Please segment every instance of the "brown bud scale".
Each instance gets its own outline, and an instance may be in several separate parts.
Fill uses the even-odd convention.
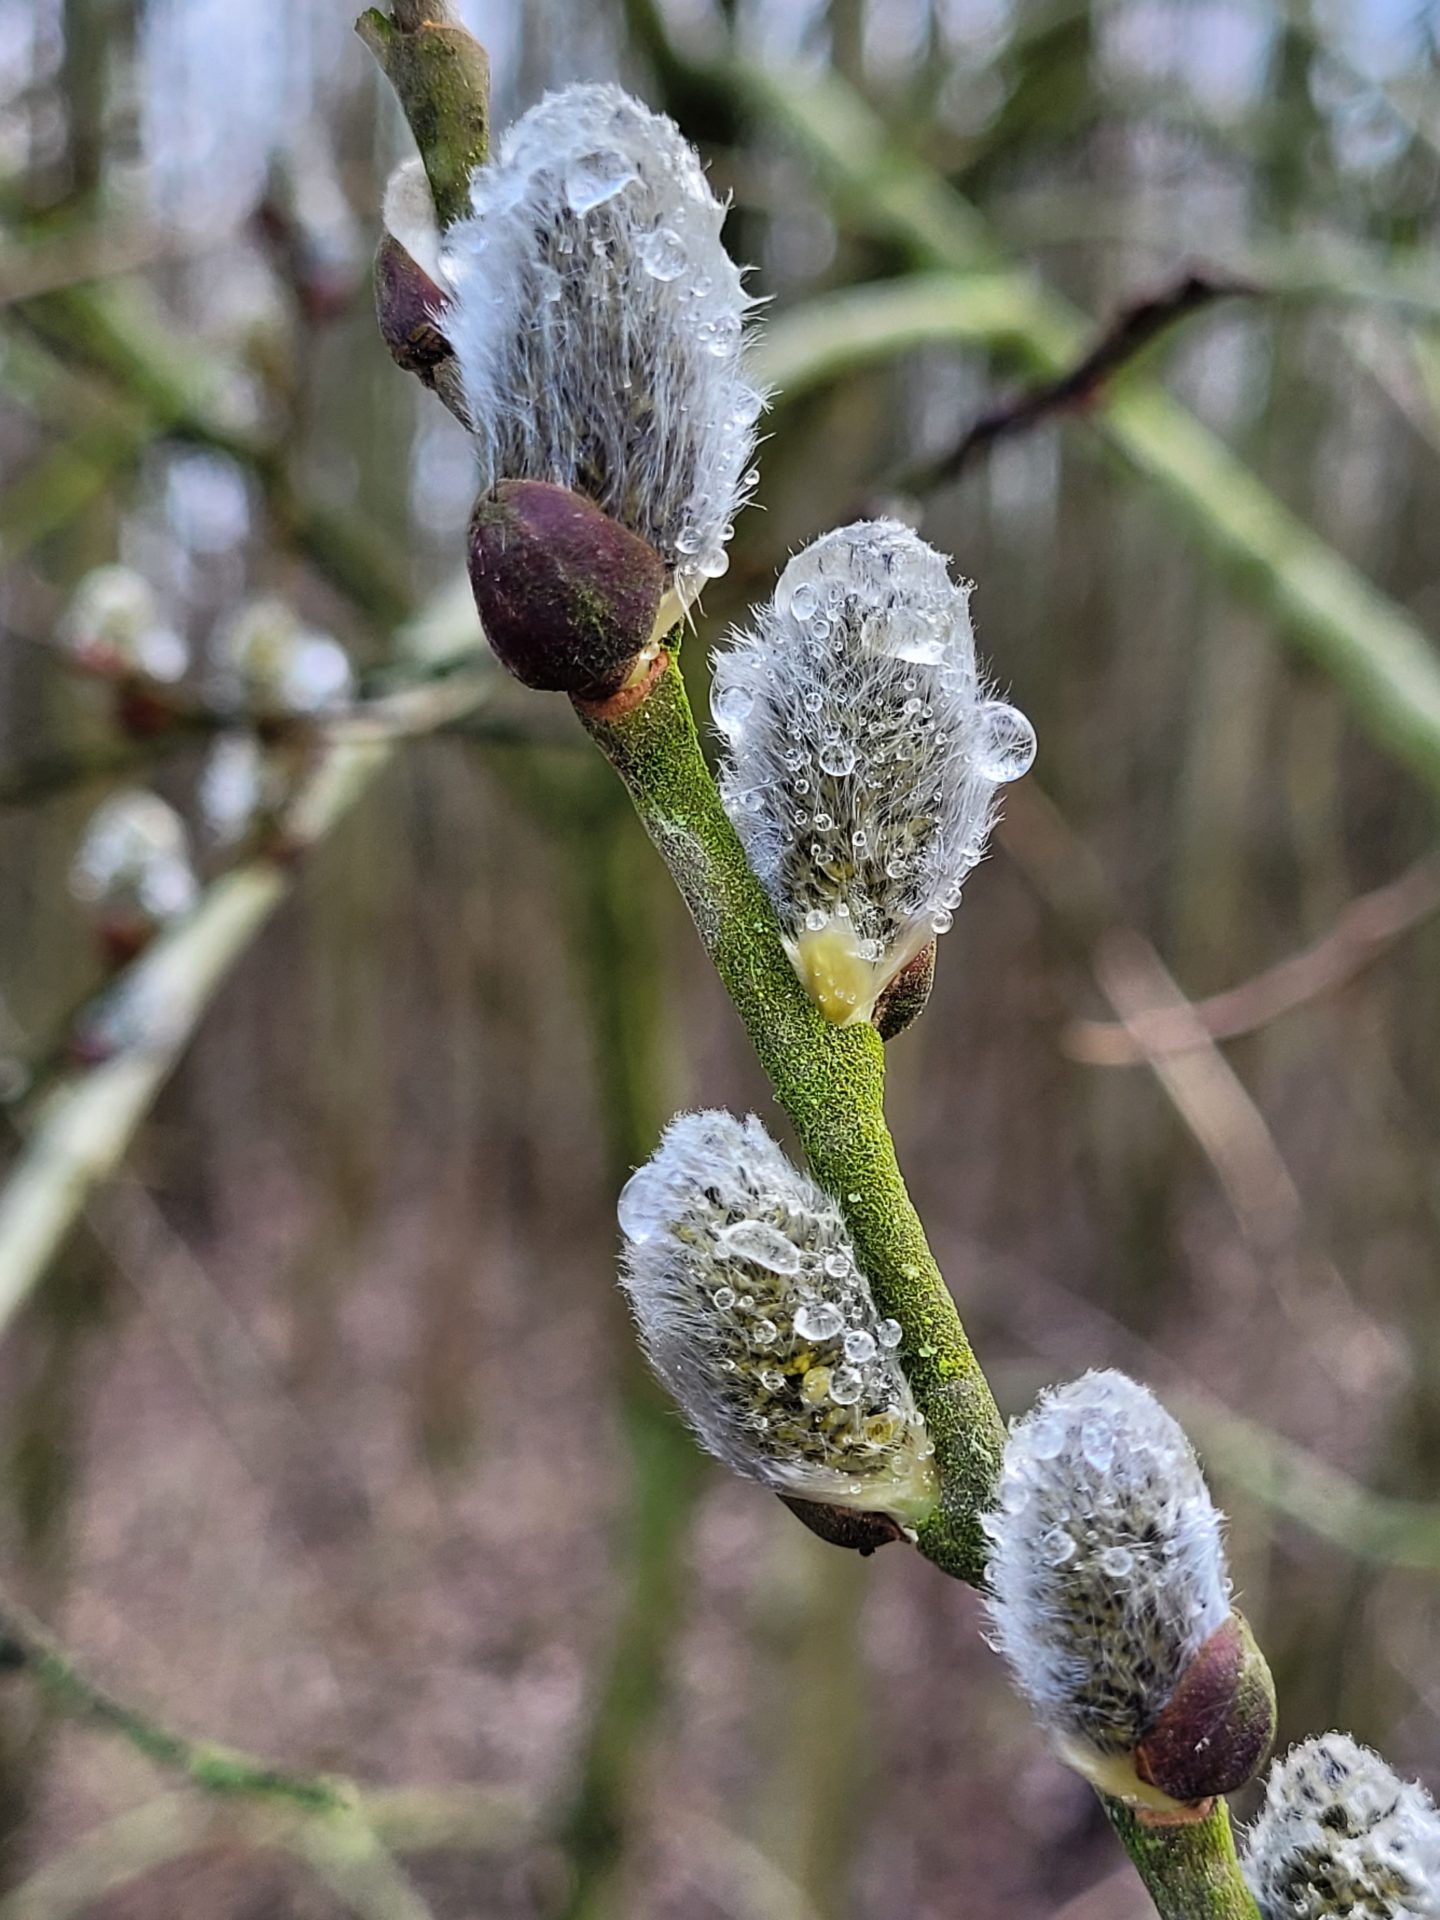
[[[665,569],[657,552],[581,494],[543,481],[504,481],[477,501],[470,524],[469,561],[472,589],[487,639],[504,666],[527,686],[567,693],[584,702],[606,702],[623,690],[650,643],[665,587]]]
[[[900,1034],[918,1018],[928,1002],[934,981],[937,952],[937,943],[933,939],[891,979],[876,1001],[872,1021],[882,1039],[887,1042]]]
[[[781,1495],[781,1502],[816,1535],[830,1544],[855,1550],[866,1558],[885,1543],[905,1538],[903,1528],[888,1514],[862,1511]]]
[[[395,363],[405,371],[417,374],[427,385],[434,385],[437,367],[452,358],[452,350],[439,322],[447,302],[441,289],[394,236],[385,232],[377,249],[374,265],[374,290],[377,320],[382,337]]]
[[[1134,1755],[1138,1778],[1187,1806],[1236,1790],[1255,1775],[1268,1753],[1274,1736],[1276,1701],[1270,1672],[1242,1615],[1233,1612],[1194,1656],[1162,1714]]]

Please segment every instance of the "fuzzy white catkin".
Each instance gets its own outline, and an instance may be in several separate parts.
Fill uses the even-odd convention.
[[[542,480],[576,489],[648,542],[671,570],[682,603],[725,568],[730,525],[756,479],[750,469],[762,396],[744,374],[742,335],[751,300],[719,238],[725,210],[710,189],[696,153],[674,125],[612,85],[576,85],[546,96],[505,133],[493,163],[476,171],[472,185],[473,216],[446,230],[438,262],[449,297],[443,328],[456,354],[484,488],[504,479]]]
[[[184,674],[190,661],[185,640],[163,619],[152,585],[132,568],[111,563],[91,570],[78,583],[57,627],[57,638],[79,663],[102,669],[134,673],[162,682],[174,682]]]
[[[1431,1920],[1440,1914],[1440,1814],[1424,1789],[1401,1780],[1380,1757],[1344,1734],[1332,1733],[1300,1744],[1270,1769],[1263,1808],[1244,1840],[1241,1858],[1245,1876],[1266,1920],[1325,1920],[1325,1916],[1348,1916],[1350,1920]]]
[[[938,1492],[931,1443],[898,1361],[899,1325],[879,1317],[837,1208],[814,1182],[794,1168],[757,1119],[711,1111],[681,1115],[669,1125],[653,1157],[628,1182],[617,1207],[624,1241],[621,1277],[649,1360],[705,1446],[732,1469],[790,1496],[891,1515],[913,1525],[932,1509]]]
[[[1117,1371],[1097,1371],[1044,1394],[1009,1434],[993,1512],[984,1521],[993,1545],[988,1573],[994,1642],[1041,1721],[1056,1737],[1067,1759],[1097,1779],[1102,1771],[1090,1759],[1129,1755],[1140,1745],[1169,1701],[1191,1658],[1228,1617],[1229,1592],[1220,1521],[1185,1433],[1148,1390]]]
[[[181,817],[160,797],[141,788],[119,792],[105,801],[90,819],[72,863],[70,881],[74,896],[105,918],[119,917],[156,928],[186,913],[195,902],[197,885],[190,858],[188,833]]]
[[[842,1023],[869,1017],[885,985],[951,922],[965,878],[984,853],[999,787],[1026,772],[1034,756],[1034,733],[1019,710],[988,697],[978,671],[968,605],[970,588],[951,579],[943,556],[900,523],[885,520],[853,524],[825,535],[790,560],[771,600],[716,659],[711,714],[726,741],[721,792],[751,864],[772,899],[796,970],[828,1017]]]
[[[307,628],[292,607],[277,599],[263,598],[243,604],[221,622],[215,634],[214,649],[222,699],[237,700],[257,714],[314,716],[333,711],[347,703],[353,692],[353,673],[346,651],[330,636]]]

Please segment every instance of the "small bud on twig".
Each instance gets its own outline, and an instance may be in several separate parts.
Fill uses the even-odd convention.
[[[257,723],[282,725],[335,712],[347,704],[353,692],[353,673],[347,653],[331,636],[309,629],[285,602],[268,598],[247,602],[220,623],[214,644],[224,697],[237,700]]]
[[[1027,771],[1034,754],[1034,733],[1016,708],[987,698],[978,674],[968,609],[969,587],[951,582],[944,558],[898,522],[862,522],[824,536],[788,562],[773,599],[717,659],[711,709],[729,748],[721,779],[724,799],[751,863],[775,906],[795,969],[826,1016],[840,1024],[872,1018],[888,988],[897,993],[881,1017],[891,1034],[916,1015],[929,988],[923,952],[951,922],[964,879],[983,855],[998,788]],[[899,976],[919,961],[904,990]]]
[[[1243,1845],[1243,1872],[1266,1920],[1326,1920],[1326,1916],[1349,1916],[1351,1920],[1433,1920],[1440,1912],[1440,1814],[1423,1788],[1402,1781],[1379,1756],[1344,1734],[1333,1733],[1302,1743],[1274,1765],[1267,1780],[1264,1806]]]
[[[996,1645],[1066,1761],[1106,1792],[1146,1808],[1194,1806],[1243,1783],[1261,1763],[1273,1732],[1274,1701],[1269,1676],[1244,1623],[1231,1613],[1220,1521],[1184,1432],[1144,1387],[1109,1370],[1049,1391],[1012,1431],[999,1481],[997,1508],[985,1520],[994,1545],[988,1573]]]
[[[807,1505],[848,1509],[915,1527],[934,1510],[938,1488],[931,1443],[898,1361],[900,1326],[879,1316],[836,1206],[814,1183],[796,1170],[753,1115],[743,1122],[722,1111],[682,1115],[668,1127],[655,1155],[632,1178],[619,1199],[619,1220],[625,1238],[622,1277],[649,1359],[705,1446],[733,1469]],[[887,1536],[883,1519],[845,1543],[873,1546]]]
[[[588,701],[604,700],[621,689],[651,642],[664,589],[664,569],[656,552],[588,500],[561,487],[533,481],[505,481],[477,501],[469,526],[469,571],[477,608],[490,645],[504,666],[527,686],[564,692]]]
[[[153,588],[139,573],[123,565],[103,565],[86,574],[77,586],[58,624],[58,637],[77,668],[101,678],[125,681],[142,680],[167,685],[182,678],[189,665],[189,650],[184,640],[162,617]]]
[[[109,962],[119,966],[135,956],[161,928],[189,912],[199,891],[191,863],[187,830],[181,817],[160,797],[141,788],[113,794],[92,816],[71,865],[70,883],[74,895],[90,910]]]

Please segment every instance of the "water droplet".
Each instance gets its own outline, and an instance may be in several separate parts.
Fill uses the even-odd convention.
[[[847,1359],[861,1366],[874,1358],[877,1351],[876,1339],[870,1332],[862,1328],[857,1328],[847,1333],[844,1342],[844,1351]]]
[[[778,1368],[770,1367],[762,1370],[759,1376],[761,1385],[769,1392],[776,1393],[783,1391],[786,1381],[784,1373]]]
[[[953,924],[953,914],[948,908],[939,907],[931,915],[930,924],[932,931],[938,935],[947,932]]]
[[[672,228],[662,226],[641,240],[638,250],[639,258],[646,273],[656,281],[667,283],[677,278],[684,270],[688,257],[683,240]]]
[[[974,754],[974,766],[984,777],[999,783],[1017,780],[1029,770],[1036,755],[1036,736],[1030,721],[1020,710],[1005,702],[987,702],[976,713],[977,742]]]
[[[740,1258],[779,1274],[790,1274],[800,1271],[800,1250],[782,1233],[765,1223],[746,1220],[739,1222],[722,1230],[718,1237],[717,1251],[724,1257]]]
[[[844,1406],[855,1404],[860,1398],[863,1391],[863,1378],[858,1369],[852,1366],[845,1366],[834,1370],[830,1386],[830,1397],[835,1404]]]
[[[564,193],[570,208],[577,214],[583,215],[612,198],[639,177],[629,160],[615,149],[600,149],[577,157],[570,162],[564,175]]]
[[[1043,1537],[1041,1543],[1041,1551],[1046,1564],[1057,1567],[1062,1566],[1074,1557],[1077,1549],[1074,1540],[1065,1528],[1057,1525],[1049,1530]]]
[[[751,1331],[751,1341],[753,1345],[762,1348],[773,1345],[778,1336],[778,1328],[775,1322],[767,1318],[758,1321]]]
[[[804,925],[807,931],[817,933],[822,931],[826,927],[828,918],[824,911],[818,908],[811,908],[804,917]]]
[[[907,621],[892,628],[888,636],[888,651],[894,657],[907,662],[932,665],[940,663],[945,658],[947,634],[942,627],[912,615]]]
[[[744,388],[736,395],[729,417],[730,424],[737,428],[747,428],[756,421],[763,409],[762,397],[758,392]],[[743,484],[750,486],[758,481],[758,472],[746,475]]]
[[[1102,1420],[1092,1419],[1086,1421],[1082,1427],[1080,1439],[1081,1450],[1088,1464],[1098,1473],[1108,1473],[1114,1462],[1116,1449],[1116,1438],[1113,1426]]]
[[[806,1341],[824,1342],[835,1338],[844,1328],[844,1317],[840,1309],[830,1302],[806,1302],[797,1309],[794,1318],[794,1328],[798,1337]]]
[[[849,1254],[842,1250],[836,1249],[826,1254],[823,1261],[823,1269],[828,1276],[837,1280],[846,1278],[852,1270],[852,1262]]]
[[[637,1244],[643,1244],[657,1237],[666,1224],[663,1211],[665,1193],[663,1180],[651,1164],[638,1169],[626,1183],[617,1201],[617,1219],[622,1232],[627,1239]]]
[[[818,609],[818,598],[815,588],[807,582],[803,582],[795,586],[790,596],[790,611],[798,621],[807,621]]]
[[[1123,1579],[1131,1572],[1134,1562],[1134,1557],[1131,1551],[1123,1546],[1116,1545],[1106,1549],[1099,1555],[1099,1564],[1102,1571],[1109,1577],[1115,1579]]]
[[[1047,1421],[1041,1420],[1032,1424],[1028,1431],[1029,1450],[1033,1458],[1047,1461],[1057,1459],[1064,1449],[1065,1436],[1062,1424],[1056,1420]]]
[[[732,737],[738,734],[754,708],[755,696],[750,689],[740,684],[717,684],[712,688],[711,711],[715,724]]]
[[[893,1350],[901,1345],[903,1338],[903,1330],[899,1322],[892,1318],[883,1318],[875,1327],[876,1337],[881,1347],[887,1350]]]
[[[850,743],[839,737],[835,737],[823,742],[819,754],[819,765],[825,773],[838,777],[846,776],[854,770],[856,763],[856,753]]]
[[[831,1369],[823,1366],[809,1368],[800,1382],[800,1391],[802,1399],[809,1405],[817,1405],[823,1402],[828,1396],[831,1380]]]
[[[712,1296],[713,1302],[716,1308],[721,1311],[728,1311],[735,1305],[736,1295],[732,1288],[723,1286],[715,1290]]]

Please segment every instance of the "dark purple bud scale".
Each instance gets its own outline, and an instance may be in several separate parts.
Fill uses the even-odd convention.
[[[476,603],[489,643],[504,666],[524,684],[591,702],[605,701],[622,689],[650,643],[666,585],[665,567],[653,548],[582,495],[544,481],[503,481],[477,501],[469,530],[469,570]]]

